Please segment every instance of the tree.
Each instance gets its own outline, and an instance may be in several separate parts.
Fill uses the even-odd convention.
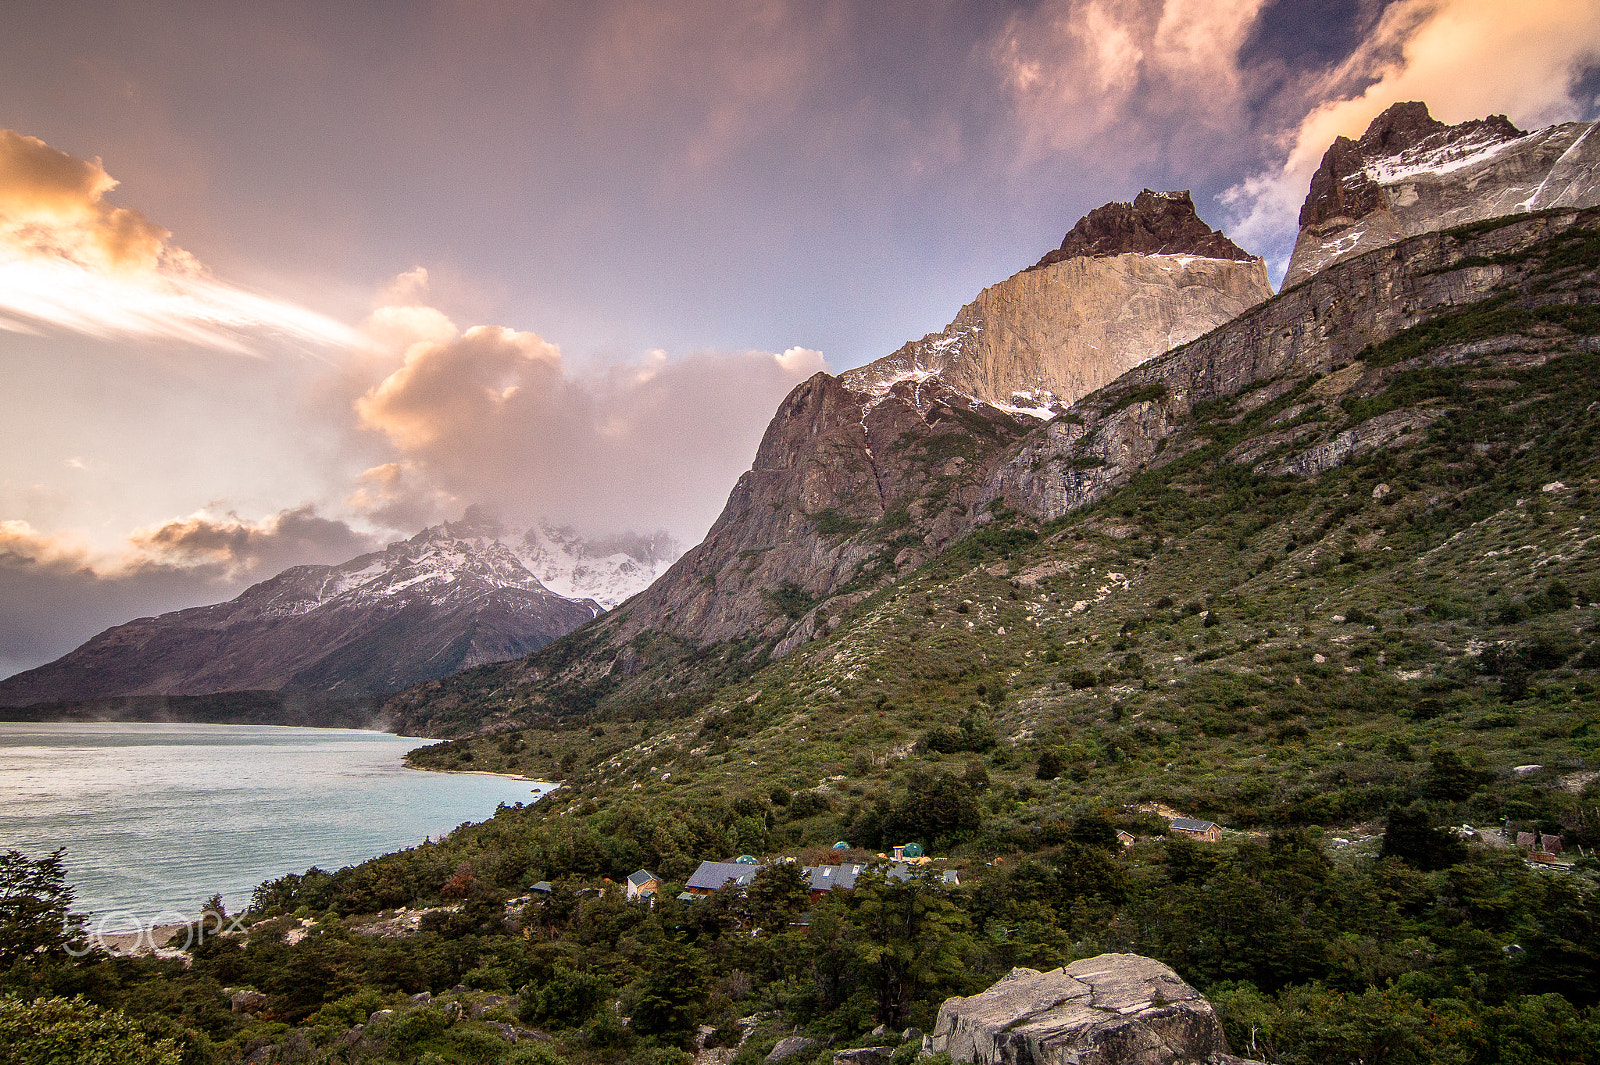
[[[757,873],[744,893],[743,904],[752,922],[751,930],[764,929],[774,933],[780,933],[805,910],[809,903],[809,884],[799,863],[779,862],[763,866]]]
[[[1036,770],[1036,778],[1040,780],[1053,780],[1059,777],[1065,766],[1065,761],[1060,752],[1052,748],[1046,748],[1039,753]]]
[[[1418,803],[1406,807],[1392,806],[1389,812],[1380,857],[1394,857],[1418,869],[1427,871],[1443,869],[1466,859],[1467,851],[1465,843],[1448,830],[1433,827],[1427,810]]]
[[[700,1007],[706,996],[704,972],[704,952],[675,936],[664,936],[650,947],[641,963],[644,973],[638,984],[638,995],[632,1014],[631,1029],[645,1035],[685,1036],[695,1025]]]
[[[69,912],[76,893],[65,883],[64,848],[60,848],[45,858],[31,859],[16,850],[9,850],[0,860],[0,969],[8,968],[20,960],[63,951],[82,936],[82,919]]]
[[[963,970],[962,957],[967,919],[933,875],[916,873],[906,880],[891,878],[879,867],[863,873],[850,895],[846,913],[854,956],[863,977],[872,990],[879,1020],[893,1028],[902,1028],[912,1007],[924,994],[951,986]]]

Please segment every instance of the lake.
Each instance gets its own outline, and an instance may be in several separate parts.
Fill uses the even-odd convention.
[[[500,804],[531,803],[551,785],[489,775],[423,772],[403,767],[403,754],[432,741],[357,730],[191,724],[0,723],[0,851],[15,849],[37,858],[65,845],[69,880],[77,890],[76,911],[95,914],[92,929],[136,928],[195,917],[203,900],[220,893],[231,913],[244,907],[260,882],[316,866],[329,871],[444,835],[463,822],[486,820]]]

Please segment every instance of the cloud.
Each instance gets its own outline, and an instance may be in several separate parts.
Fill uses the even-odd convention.
[[[358,332],[295,304],[257,295],[213,279],[193,256],[169,241],[171,234],[132,208],[112,206],[103,197],[119,185],[99,160],[83,160],[11,129],[0,129],[0,330],[35,333],[54,327],[99,337],[162,338],[235,353],[258,353],[264,341],[285,339],[301,344],[345,346],[361,342]]]
[[[290,565],[338,563],[381,546],[370,536],[356,531],[344,522],[319,516],[311,505],[279,511],[260,521],[248,521],[232,513],[219,517],[203,512],[133,532],[128,539],[134,553],[123,563],[124,568],[174,567],[179,568],[209,568],[228,581],[269,576]]]
[[[92,269],[126,271],[154,268],[165,254],[175,258],[182,254],[165,248],[169,232],[147,220],[135,210],[107,205],[102,197],[119,183],[105,171],[100,160],[86,161],[11,130],[0,130],[0,240],[23,253],[64,259]]]
[[[1238,56],[1266,0],[1046,0],[1032,9],[1011,15],[989,48],[991,56],[1012,99],[1028,156],[1075,150],[1119,133],[1142,137],[1182,134],[1184,125],[1222,126],[1239,118],[1242,78]]]
[[[445,335],[446,318],[428,308],[383,308],[375,312],[367,327],[403,349],[395,365],[350,401],[359,427],[391,447],[391,460],[368,468],[349,502],[376,522],[435,521],[466,503],[489,503],[514,523],[545,519],[574,523],[593,532],[659,526],[692,543],[712,522],[738,475],[746,468],[774,408],[795,384],[827,366],[821,353],[798,347],[781,352],[700,352],[676,358],[655,350],[637,362],[578,373],[567,365],[558,347],[534,333],[484,325]]]
[[[1436,118],[1453,123],[1501,112],[1526,129],[1583,116],[1593,105],[1573,95],[1583,75],[1600,63],[1600,5],[1588,0],[1402,0],[1386,8],[1369,37],[1346,59],[1311,87],[1311,106],[1297,126],[1284,136],[1279,165],[1249,176],[1223,194],[1233,213],[1229,234],[1251,247],[1269,249],[1269,262],[1280,272],[1292,249],[1299,210],[1320,157],[1337,136],[1358,137],[1378,114],[1395,102],[1417,99],[1427,103]]]

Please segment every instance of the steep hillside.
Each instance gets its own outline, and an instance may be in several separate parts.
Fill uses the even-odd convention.
[[[599,609],[592,601],[578,602],[550,593],[489,530],[464,522],[438,526],[338,566],[297,566],[250,588],[229,602],[140,619],[109,629],[59,660],[0,682],[0,705],[89,700],[113,696],[188,695],[245,690],[311,692],[345,696],[385,692],[464,668],[526,655],[595,616]]]
[[[1311,624],[1310,604],[1338,613],[1319,576],[1352,565],[1406,558],[1414,529],[1451,531],[1494,512],[1510,523],[1520,515],[1514,493],[1550,504],[1564,489],[1540,490],[1594,457],[1592,356],[1600,333],[1600,212],[1590,210],[1515,217],[1406,241],[1334,267],[1199,340],[1148,364],[996,452],[981,486],[978,532],[930,561],[917,577],[932,590],[961,575],[960,563],[1016,553],[1043,535],[1051,548],[1006,564],[1018,584],[1001,584],[1009,601],[1022,602],[1057,574],[1075,590],[1047,595],[1068,630],[1099,596],[1121,589],[1153,601],[1200,602],[1228,594],[1226,578],[1261,568],[1264,589],[1286,584],[1290,607],[1240,641]],[[525,662],[502,665],[404,693],[389,704],[404,728],[435,735],[500,728],[543,715],[640,705],[640,714],[680,712],[718,699],[718,686],[761,665],[740,659],[748,645],[725,641],[707,651],[640,638],[615,649],[603,625],[589,627]],[[874,601],[911,594],[902,581],[813,603],[802,598],[804,635],[823,642],[797,660],[828,661]],[[1035,522],[1082,522],[1091,503],[1121,514],[1129,497],[1140,500],[1101,534],[1126,545],[1112,567],[1075,558],[1079,543]],[[1172,549],[1175,569],[1159,582],[1124,586],[1130,554]],[[1358,589],[1350,601],[1364,611],[1383,609],[1392,586],[1387,577]],[[1421,470],[1382,490],[1341,471],[1354,462],[1361,471]],[[1408,538],[1397,543],[1374,539],[1374,515],[1399,515]],[[963,676],[990,654],[982,641],[955,655],[965,636],[948,650]],[[1144,530],[1147,499],[1177,517],[1158,529]],[[938,676],[955,667],[909,654]],[[1299,516],[1280,510],[1280,499],[1298,500]],[[961,579],[984,582],[981,569]]]
[[[1525,134],[1501,115],[1448,126],[1431,117],[1425,103],[1396,103],[1376,118],[1357,142],[1340,136],[1327,151],[1313,179],[1299,219],[1300,231],[1283,284],[1288,289],[1332,264],[1415,235],[1519,212],[1600,205],[1600,138],[1593,137],[1595,123],[1568,123]]]
[[[669,702],[606,705],[572,724],[542,717],[539,688],[489,688],[486,676],[451,678],[458,715],[439,702],[415,718],[437,729],[493,729],[489,738],[428,748],[421,762],[561,775],[586,793],[703,798],[732,786],[815,794],[780,838],[799,846],[841,837],[875,848],[891,841],[917,797],[906,775],[982,759],[988,781],[982,825],[933,825],[924,831],[999,849],[1082,806],[1161,805],[1235,826],[1314,824],[1354,831],[1392,805],[1428,795],[1481,825],[1509,818],[1594,834],[1600,827],[1567,801],[1593,779],[1600,750],[1600,544],[1592,511],[1600,481],[1600,212],[1587,211],[1436,238],[1464,242],[1525,238],[1502,264],[1515,281],[1318,371],[1288,364],[1241,389],[1192,404],[1168,435],[1175,458],[1044,524],[1002,507],[991,522],[902,580],[849,607],[809,646],[735,683]],[[1342,433],[1395,414],[1411,426],[1374,450],[1315,450],[1295,430]],[[1311,449],[1330,458],[1318,469],[1292,462]]]
[[[1227,321],[1271,295],[1263,265],[1197,219],[1188,194],[1143,192],[1132,204],[1110,204],[1081,221],[1046,261],[986,290],[944,331],[837,378],[821,373],[796,388],[775,412],[755,459],[705,539],[626,606],[592,625],[534,672],[553,670],[582,706],[600,692],[622,698],[664,698],[679,685],[670,679],[681,665],[701,684],[710,673],[745,672],[812,639],[832,614],[936,553],[979,521],[994,463],[1054,411],[1128,368]]]

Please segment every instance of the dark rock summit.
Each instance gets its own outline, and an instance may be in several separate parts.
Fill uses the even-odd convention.
[[[1313,178],[1299,217],[1300,230],[1283,284],[1288,289],[1332,264],[1414,236],[1511,214],[1600,204],[1600,138],[1591,136],[1596,124],[1574,122],[1525,134],[1501,114],[1451,125],[1435,120],[1422,102],[1395,103],[1374,119],[1358,141],[1339,136],[1327,149]]]
[[[1255,258],[1198,218],[1189,190],[1161,192],[1145,189],[1131,203],[1113,202],[1093,210],[1074,225],[1058,249],[1047,254],[1034,269],[1077,257],[1103,257],[1129,253],[1195,256],[1247,262]]]
[[[1446,150],[1453,144],[1469,143],[1485,146],[1526,136],[1502,114],[1450,126],[1433,118],[1423,102],[1411,101],[1393,104],[1372,121],[1358,142],[1339,136],[1324,154],[1298,219],[1301,226],[1315,225],[1340,216],[1356,219],[1390,204],[1380,184],[1367,173],[1367,165],[1374,160],[1410,152],[1421,155],[1430,149]]]

